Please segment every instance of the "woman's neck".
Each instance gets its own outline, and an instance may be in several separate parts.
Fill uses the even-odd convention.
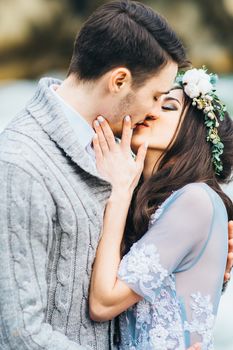
[[[143,175],[144,180],[147,180],[151,175],[157,171],[158,166],[158,162],[160,158],[163,153],[162,151],[153,149],[148,149],[144,164]]]

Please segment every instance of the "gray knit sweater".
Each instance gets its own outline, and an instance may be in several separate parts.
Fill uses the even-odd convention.
[[[0,319],[0,349],[29,350],[78,350],[85,349],[108,350],[112,348],[113,322],[97,323],[90,321],[88,307],[88,292],[93,262],[101,229],[104,207],[112,187],[98,176],[89,157],[79,144],[77,136],[62,113],[57,101],[49,88],[51,84],[60,84],[57,80],[45,78],[40,81],[36,94],[22,112],[16,116],[0,136]]]

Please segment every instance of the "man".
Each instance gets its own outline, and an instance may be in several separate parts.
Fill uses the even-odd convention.
[[[184,49],[176,35],[163,19],[147,7],[139,3],[124,0],[105,5],[94,13],[84,25],[75,42],[74,51],[67,78],[63,82],[50,78],[42,79],[33,98],[8,126],[0,137],[0,177],[1,181],[0,206],[1,243],[0,248],[0,306],[1,310],[0,327],[0,339],[1,349],[29,350],[73,350],[92,349],[105,350],[113,348],[114,322],[96,323],[90,320],[88,308],[88,290],[93,262],[101,228],[104,208],[112,187],[98,175],[91,145],[93,136],[92,122],[99,115],[106,115],[116,135],[120,135],[123,119],[126,114],[131,116],[133,125],[149,116],[153,116],[157,97],[171,89],[178,67],[186,64]]]

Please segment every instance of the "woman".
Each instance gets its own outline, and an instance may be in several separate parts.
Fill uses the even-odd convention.
[[[185,349],[198,340],[204,349],[213,349],[212,333],[220,296],[227,255],[227,221],[233,218],[233,207],[231,201],[222,191],[217,182],[227,182],[231,176],[233,165],[233,124],[224,107],[216,95],[213,84],[215,77],[207,74],[205,70],[193,69],[178,77],[178,85],[170,93],[159,98],[157,118],[149,118],[135,128],[131,142],[130,118],[126,117],[121,144],[116,144],[107,122],[102,117],[95,123],[96,135],[93,142],[96,154],[97,166],[101,175],[112,184],[112,193],[107,205],[104,219],[103,232],[99,245],[94,265],[90,293],[90,316],[97,321],[104,321],[115,317],[123,312],[120,318],[120,349],[149,349]],[[138,151],[136,160],[131,159],[130,142],[134,152]],[[142,168],[143,174],[140,180]]]

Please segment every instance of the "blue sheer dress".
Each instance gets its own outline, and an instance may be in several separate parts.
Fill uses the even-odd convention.
[[[223,202],[217,193],[204,183],[194,183],[185,186],[171,195],[151,217],[149,228],[145,235],[132,246],[128,254],[123,257],[118,272],[118,278],[125,282],[128,286],[143,298],[142,300],[126,311],[120,316],[121,350],[184,350],[197,341],[202,343],[202,350],[213,349],[213,329],[218,306],[220,299],[228,249],[227,213]]]

